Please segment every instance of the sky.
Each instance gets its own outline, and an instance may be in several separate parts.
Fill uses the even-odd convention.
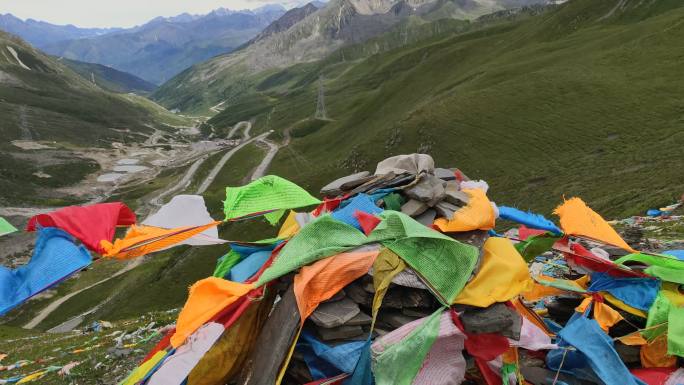
[[[283,0],[0,0],[0,14],[9,13],[23,19],[30,18],[49,22],[55,24],[71,24],[81,27],[130,27],[142,24],[158,16],[173,16],[186,12],[193,14],[204,14],[221,7],[237,10],[242,9],[252,9],[270,3],[279,3],[288,6],[297,1]]]

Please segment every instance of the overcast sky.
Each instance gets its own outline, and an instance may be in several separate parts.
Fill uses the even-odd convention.
[[[204,14],[221,7],[237,10],[247,8],[252,9],[268,3],[280,3],[286,6],[294,1],[264,0],[0,0],[0,14],[11,13],[23,19],[30,18],[41,20],[56,24],[73,24],[80,27],[129,27],[142,24],[157,16],[173,16],[186,12],[193,14]]]

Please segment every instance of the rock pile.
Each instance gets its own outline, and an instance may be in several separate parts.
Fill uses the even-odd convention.
[[[684,261],[673,255],[638,252],[644,244],[640,229],[628,229],[624,240],[610,225],[579,198],[568,199],[555,210],[560,226],[540,215],[496,204],[487,198],[488,183],[470,179],[457,168],[437,168],[428,154],[394,156],[379,163],[374,172],[361,172],[335,180],[320,190],[325,199],[319,202],[292,183],[274,177],[227,189],[226,220],[241,220],[264,215],[271,224],[283,219],[278,237],[256,242],[231,242],[231,252],[219,259],[214,276],[195,283],[173,333],[166,337],[148,361],[144,362],[124,384],[146,378],[149,385],[174,383],[201,384],[325,384],[376,385],[519,384],[545,385],[566,384],[629,385],[682,383],[684,372],[679,363],[684,354],[684,296],[678,288],[684,283]],[[286,212],[318,203],[313,211]],[[173,366],[181,360],[185,365],[182,371]],[[216,341],[209,349],[206,340]]]

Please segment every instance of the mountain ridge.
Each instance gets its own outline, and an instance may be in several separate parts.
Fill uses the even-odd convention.
[[[334,51],[346,45],[359,43],[388,31],[403,20],[414,17],[428,21],[441,18],[472,19],[496,10],[501,10],[508,0],[410,0],[332,0],[324,7],[308,14],[289,27],[252,42],[238,51],[218,56],[188,69],[161,86],[151,97],[168,108],[176,108],[195,112],[202,111],[217,103],[240,82],[258,73],[286,67],[294,64],[317,61]],[[534,3],[548,3],[550,0],[535,0]]]
[[[202,16],[183,14],[168,18],[156,18],[145,24],[128,29],[115,30],[108,33],[76,39],[61,40],[42,45],[38,47],[50,54],[68,59],[100,64],[133,74],[150,82],[159,84],[190,66],[219,54],[229,52],[253,37],[285,11],[280,7],[268,7],[257,11],[243,11],[217,10]]]
[[[156,89],[155,85],[131,74],[114,69],[100,64],[83,62],[62,58],[57,58],[57,60],[63,63],[75,72],[87,80],[108,91],[118,93],[134,93],[142,95],[146,95],[152,92]]]
[[[10,13],[0,14],[0,30],[7,32],[20,37],[38,48],[42,48],[48,44],[59,42],[59,41],[96,36],[118,31],[123,30],[120,28],[81,28],[71,24],[63,25],[58,25],[29,18],[24,20],[15,16]]]

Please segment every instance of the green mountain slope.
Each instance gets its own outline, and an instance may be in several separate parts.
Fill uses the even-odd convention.
[[[53,189],[73,184],[99,168],[98,164],[75,154],[75,148],[110,147],[112,142],[121,140],[124,131],[128,141],[145,140],[159,120],[170,122],[177,118],[159,108],[153,110],[147,102],[142,102],[128,95],[119,95],[107,92],[78,75],[56,60],[38,51],[19,39],[0,31],[0,128],[0,200],[0,205],[8,205],[20,202],[47,205],[69,203],[56,198]],[[12,143],[16,140],[49,142],[50,149],[41,150],[34,147],[21,147]]]
[[[508,9],[519,5],[517,1],[502,0],[331,0],[326,6],[311,13],[288,28],[271,33],[232,53],[218,56],[206,62],[193,66],[162,85],[151,97],[168,108],[175,108],[191,112],[205,112],[220,103],[229,104],[234,96],[241,93],[264,73],[275,72],[293,65],[313,62],[323,59],[332,52],[342,47],[364,42],[407,23],[417,24],[440,19],[470,20],[494,11]],[[546,4],[552,0],[527,0],[528,3]],[[411,34],[400,36],[398,43],[405,43]]]
[[[66,59],[58,59],[58,60],[83,77],[104,89],[112,92],[121,93],[130,93],[147,94],[155,90],[157,86],[134,75],[111,68],[100,64],[83,62]]]
[[[438,163],[455,165],[492,183],[493,198],[499,202],[547,212],[564,197],[578,194],[609,215],[627,215],[677,198],[684,189],[684,170],[677,165],[684,152],[684,83],[680,66],[684,48],[684,4],[677,1],[574,0],[536,16],[508,16],[487,20],[486,29],[476,23],[465,33],[453,25],[430,39],[353,61],[338,51],[324,61],[291,67],[267,77],[258,85],[240,93],[223,111],[209,122],[217,131],[239,120],[257,117],[256,130],[292,131],[293,141],[278,154],[271,172],[288,177],[314,190],[334,177],[360,169],[371,169],[376,162],[390,155],[418,151],[433,153]],[[319,74],[323,74],[329,122],[309,124],[315,108]],[[347,48],[353,51],[369,50],[369,44]],[[387,34],[387,45],[397,37]]]

